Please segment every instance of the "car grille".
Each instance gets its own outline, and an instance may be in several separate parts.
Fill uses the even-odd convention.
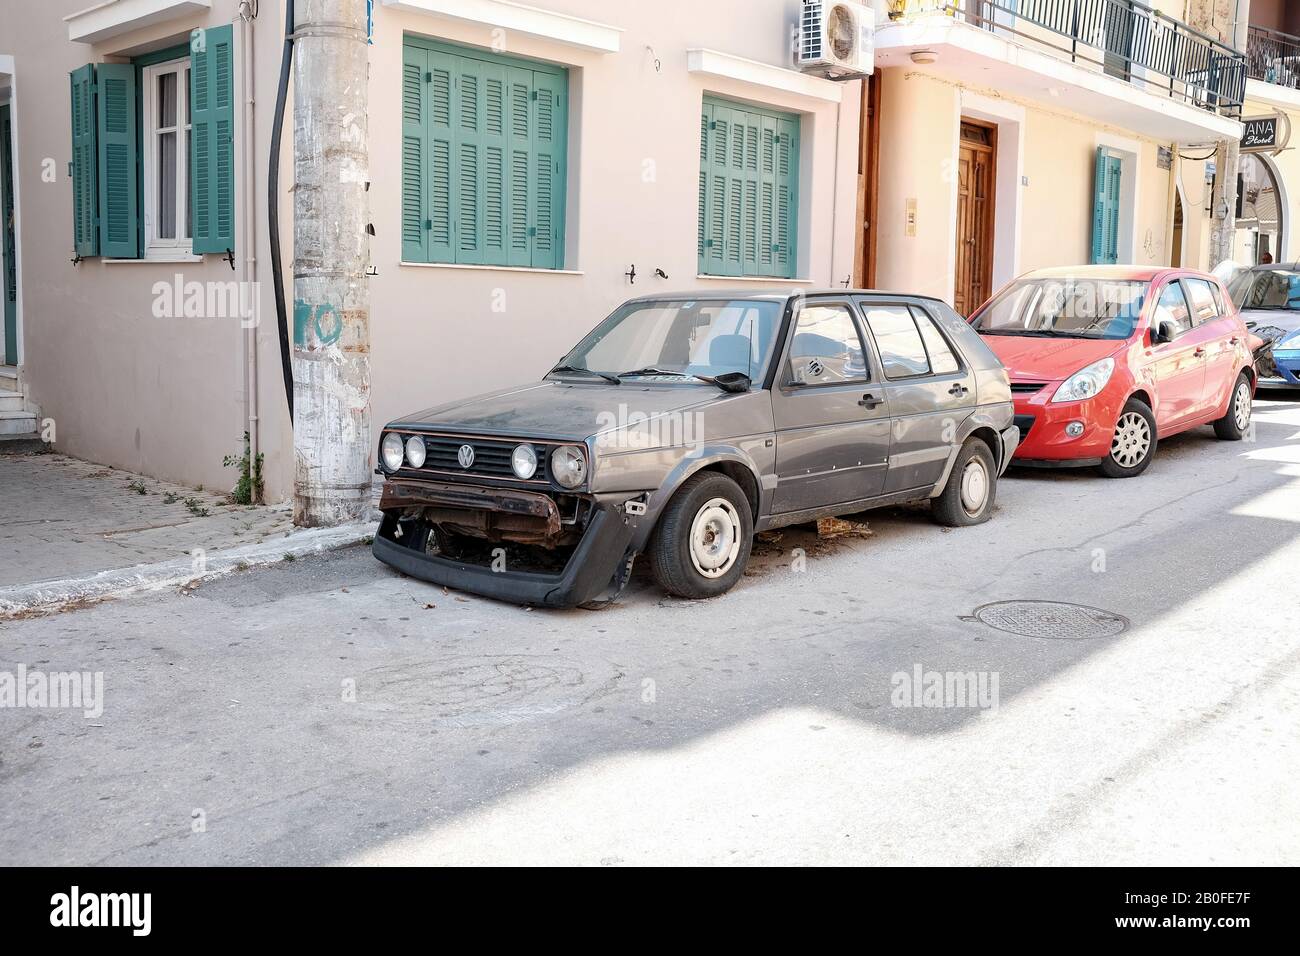
[[[1011,382],[1010,388],[1013,394],[1032,394],[1042,390],[1047,383],[1041,382]]]
[[[1023,443],[1036,421],[1035,416],[1029,415],[1016,415],[1013,420],[1015,425],[1019,431],[1020,437],[1020,442]]]
[[[506,478],[516,480],[511,463],[513,451],[520,441],[436,436],[423,436],[427,458],[423,470],[456,473],[474,476]],[[550,445],[532,444],[538,460],[537,470],[531,481],[549,481],[549,452],[555,447]],[[470,468],[463,468],[458,459],[459,448],[468,443],[474,450],[474,461]]]

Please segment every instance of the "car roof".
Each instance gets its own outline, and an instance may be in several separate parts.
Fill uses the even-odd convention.
[[[1149,281],[1163,274],[1172,272],[1201,274],[1196,271],[1165,266],[1104,265],[1078,265],[1037,269],[1020,276],[1021,279],[1045,278],[1086,278]]]
[[[635,296],[629,300],[638,302],[724,299],[766,301],[785,301],[793,298],[835,296],[869,296],[897,298],[923,299],[938,302],[945,301],[938,297],[925,294],[872,289],[860,289],[840,287],[810,287],[798,289],[746,289],[730,288],[708,289],[692,289]]]
[[[1258,264],[1249,268],[1245,271],[1255,272],[1270,271],[1279,271],[1300,272],[1300,262],[1281,263],[1276,263]]]

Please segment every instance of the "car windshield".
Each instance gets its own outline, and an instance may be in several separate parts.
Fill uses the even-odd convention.
[[[1242,310],[1263,310],[1300,311],[1300,273],[1287,269],[1270,269],[1266,270],[1250,270],[1242,272],[1233,279],[1229,286],[1229,293],[1234,303]]]
[[[1149,285],[1144,281],[1062,277],[1019,280],[1003,291],[972,320],[972,326],[983,334],[1026,335],[1123,340],[1135,331]]]
[[[693,376],[714,376],[739,372],[756,381],[762,377],[769,360],[783,304],[778,300],[684,299],[678,300],[635,301],[620,307],[558,364],[557,374],[582,370],[624,377],[673,379],[693,383]]]

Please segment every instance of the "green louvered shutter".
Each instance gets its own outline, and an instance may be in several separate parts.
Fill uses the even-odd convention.
[[[554,74],[534,73],[534,111],[532,160],[534,202],[532,228],[532,267],[556,269],[563,267],[564,201],[564,161],[566,142],[565,78]]]
[[[1118,236],[1122,179],[1122,164],[1120,159],[1109,155],[1105,147],[1098,147],[1096,154],[1094,185],[1094,205],[1091,261],[1095,264],[1114,264],[1118,262]]]
[[[533,123],[532,108],[533,75],[530,71],[513,68],[508,71],[506,108],[508,129],[507,144],[508,189],[507,220],[508,250],[507,265],[528,267],[532,264],[532,242],[529,234],[533,201],[531,167],[531,152]]]
[[[405,45],[403,62],[402,131],[402,167],[401,256],[404,261],[429,262],[429,237],[426,225],[428,202],[428,104],[429,84],[427,80],[429,51]]]
[[[776,123],[775,164],[774,175],[776,186],[777,218],[777,231],[775,242],[773,275],[786,278],[794,277],[797,267],[798,193],[797,159],[799,147],[799,122],[790,118],[781,118]]]
[[[427,112],[428,176],[428,213],[426,224],[429,234],[429,260],[435,262],[457,262],[453,245],[453,156],[454,146],[453,111],[453,93],[455,58],[430,50],[429,59]]]
[[[455,128],[454,175],[452,181],[453,207],[455,223],[455,247],[456,263],[483,264],[482,221],[482,203],[483,142],[480,135],[481,111],[482,65],[480,61],[457,57],[455,61],[454,88],[455,92],[453,122]]]
[[[403,258],[410,261],[548,268],[562,268],[567,134],[567,74],[547,69],[531,69],[523,61],[476,51],[460,55],[444,44],[409,37],[404,46],[403,101]]]
[[[705,101],[702,116],[699,248],[700,272],[714,275],[794,277],[796,262],[798,154],[798,119],[786,114],[737,108],[718,101]]]
[[[507,227],[508,212],[507,193],[507,138],[506,105],[508,79],[506,66],[494,63],[483,63],[480,72],[478,120],[481,170],[479,215],[482,262],[490,264],[506,265],[509,257]]]
[[[710,137],[713,114],[713,106],[706,102],[702,110],[700,132],[700,165],[698,193],[697,242],[697,254],[698,258],[697,271],[703,274],[706,270],[706,239],[709,229],[708,182],[708,159],[710,147]]]
[[[706,197],[706,225],[705,246],[701,269],[702,274],[727,274],[723,266],[724,258],[724,236],[727,183],[726,178],[727,158],[731,133],[731,111],[723,107],[709,105],[710,124],[708,154],[704,173]]]
[[[193,31],[191,38],[191,189],[194,254],[223,253],[234,248],[234,191],[233,28],[229,25]]]
[[[99,244],[100,255],[112,258],[138,258],[140,254],[138,204],[138,151],[135,67],[130,64],[100,64],[96,67],[97,105]]]
[[[97,201],[98,155],[96,140],[97,114],[95,102],[95,74],[93,65],[86,65],[70,73],[72,145],[71,177],[73,190],[74,248],[76,254],[83,257],[98,255]]]

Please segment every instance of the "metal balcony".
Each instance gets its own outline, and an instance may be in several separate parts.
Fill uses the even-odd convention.
[[[1249,78],[1292,89],[1300,89],[1300,37],[1252,24],[1248,30],[1247,58]]]
[[[1245,55],[1186,24],[1134,0],[921,0],[910,0],[899,14],[891,13],[891,20],[917,13],[942,11],[962,21],[1031,46],[1061,55],[1078,65],[1128,81],[1140,89],[1199,107],[1228,118],[1240,118],[1244,99],[1247,72]]]

